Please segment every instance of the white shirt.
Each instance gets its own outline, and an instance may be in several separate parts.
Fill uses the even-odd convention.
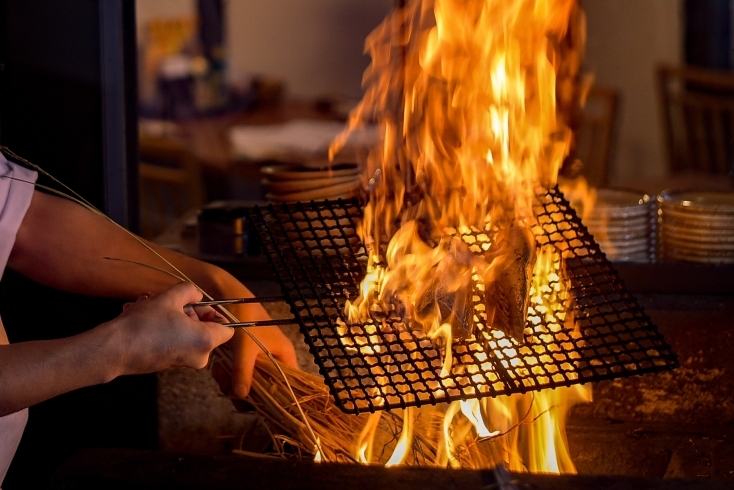
[[[6,178],[8,176],[27,181],[35,182],[37,178],[37,173],[9,162],[0,152],[0,277],[1,279],[14,244],[17,232],[30,204],[35,185]],[[20,411],[0,418],[0,486],[3,481],[19,443],[28,418],[28,411],[25,409]],[[8,343],[7,336],[0,319],[0,346]]]

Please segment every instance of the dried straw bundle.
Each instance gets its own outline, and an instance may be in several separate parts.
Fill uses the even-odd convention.
[[[255,368],[250,393],[247,400],[256,410],[270,432],[276,452],[283,455],[294,451],[312,457],[317,452],[316,443],[305,424],[283,379],[271,360],[258,358]],[[319,439],[324,461],[353,462],[350,449],[353,437],[359,433],[366,421],[366,417],[348,416],[342,413],[334,404],[322,380],[316,376],[281,365],[281,369],[286,375],[290,384],[313,431]],[[213,356],[212,371],[220,386],[226,386],[230,377],[232,362],[232,355],[226,345],[218,349]],[[290,446],[290,452],[286,446]]]
[[[376,416],[367,414],[353,415],[345,414],[336,407],[322,379],[312,374],[281,365],[291,387],[298,399],[300,405],[320,443],[321,461],[358,463],[354,456],[360,436],[369,424],[370,418]],[[318,451],[309,431],[303,421],[283,378],[270,360],[258,358],[254,373],[252,386],[247,401],[255,408],[271,435],[276,452],[282,456],[295,451],[303,456],[314,457]],[[379,451],[370,462],[385,465],[394,448],[402,428],[402,411],[378,415],[380,420],[375,432],[375,445]],[[215,352],[212,364],[213,375],[221,385],[226,385],[232,365],[231,351],[224,346]],[[420,429],[416,429],[414,446],[435,455],[436,450]]]

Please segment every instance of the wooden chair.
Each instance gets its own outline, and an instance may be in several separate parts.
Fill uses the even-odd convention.
[[[690,67],[659,66],[657,70],[657,90],[662,119],[665,148],[669,169],[675,173],[690,171],[711,175],[727,175],[734,178],[734,73],[730,73]]]
[[[606,87],[594,85],[590,90],[583,108],[578,117],[578,126],[575,132],[575,146],[570,157],[572,167],[564,172],[567,176],[574,177],[582,174],[591,186],[600,187],[608,184],[609,176],[609,170],[614,154],[614,149],[616,140],[617,118],[619,103],[619,96],[616,90]]]
[[[200,166],[183,140],[179,139],[140,134],[139,186],[140,192],[140,234],[145,238],[153,238],[162,232],[189,209],[203,206],[205,201]]]

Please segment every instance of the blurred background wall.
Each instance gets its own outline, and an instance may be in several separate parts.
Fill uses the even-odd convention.
[[[230,59],[230,76],[235,77],[255,73],[265,73],[285,80],[290,94],[299,97],[309,97],[331,94],[359,97],[362,74],[370,59],[363,55],[364,42],[367,35],[379,24],[394,5],[394,0],[229,0],[226,5],[227,21],[227,42]]]
[[[666,166],[664,159],[662,134],[655,91],[654,72],[655,66],[661,62],[678,64],[682,61],[683,45],[683,0],[584,0],[588,18],[587,64],[597,83],[617,89],[621,96],[620,121],[615,159],[611,165],[611,181],[627,181],[637,178],[654,178],[664,175]]]
[[[305,98],[332,94],[361,97],[361,76],[370,59],[363,54],[365,38],[384,18],[394,4],[394,0],[227,0],[224,5],[228,79],[236,83],[254,75],[265,75],[285,81],[290,96]],[[142,30],[147,22],[158,17],[178,17],[195,14],[196,0],[136,0],[139,39],[143,34]]]

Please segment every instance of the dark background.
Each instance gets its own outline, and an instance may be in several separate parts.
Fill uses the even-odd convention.
[[[0,143],[45,169],[102,209],[111,208],[105,193],[118,184],[134,197],[137,159],[136,78],[134,0],[0,0]],[[79,390],[31,407],[28,426],[3,486],[5,490],[25,488],[43,488],[56,467],[73,453],[84,447],[112,447],[155,448],[157,441],[154,375],[120,378],[106,385]],[[121,310],[121,301],[90,298],[52,291],[6,269],[0,287],[0,311],[11,342],[64,337],[79,333],[116,316]],[[126,182],[114,181],[106,165],[106,151],[124,155]],[[124,69],[104,71],[102,61],[122,54]],[[136,211],[132,205],[122,217],[133,230]],[[102,39],[105,32],[122,32],[116,39]],[[109,119],[123,123],[115,128]]]
[[[684,58],[687,64],[713,69],[728,70],[732,68],[731,11],[731,0],[685,0],[684,9],[685,22],[684,31]]]

